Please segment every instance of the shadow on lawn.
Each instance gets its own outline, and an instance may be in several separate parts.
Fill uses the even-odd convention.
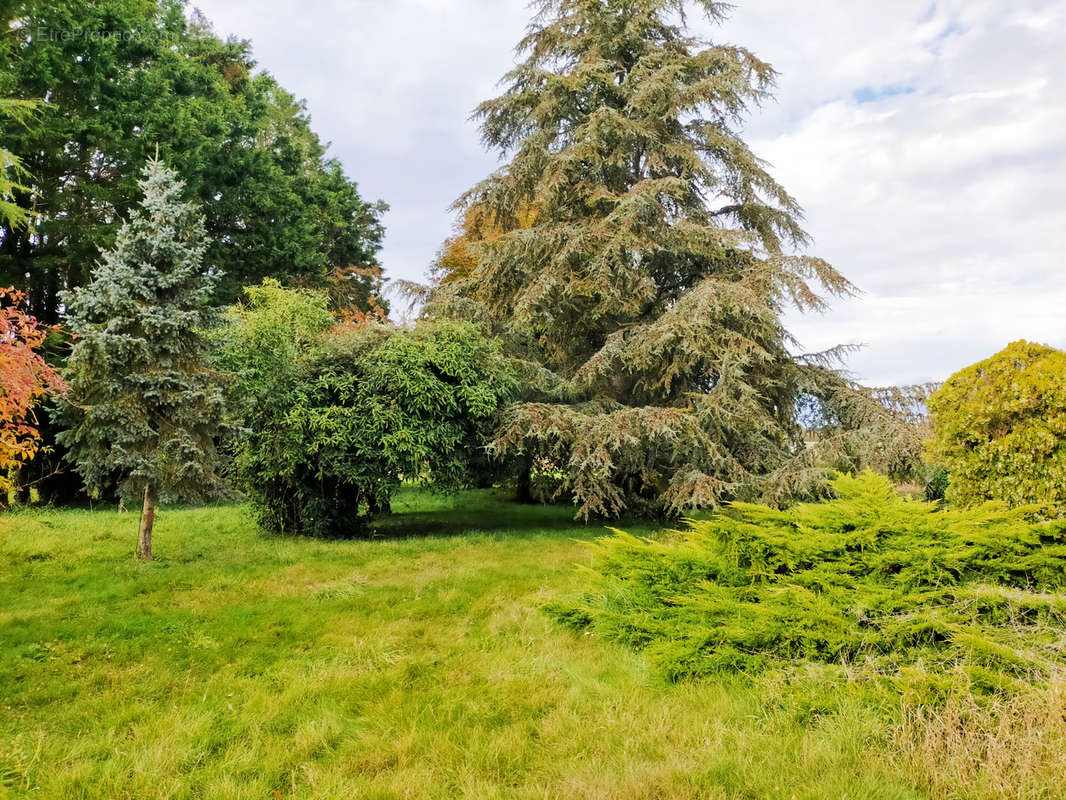
[[[628,520],[610,522],[596,521],[584,523],[574,518],[575,508],[564,505],[529,505],[503,499],[490,490],[465,492],[426,503],[425,495],[403,494],[394,499],[392,514],[380,517],[373,523],[371,537],[375,539],[398,539],[452,536],[481,532],[510,536],[526,536],[557,534],[562,538],[588,538],[606,534],[608,525],[638,532],[656,529],[646,521]],[[437,506],[428,509],[424,505]]]
[[[584,536],[591,532],[605,531],[603,525],[596,523],[585,524],[572,518],[567,508],[562,515],[533,515],[528,513],[528,508],[516,504],[513,514],[495,513],[485,514],[463,509],[451,511],[416,511],[400,512],[378,518],[372,525],[371,538],[378,539],[420,538],[443,536],[455,536],[481,532],[513,535],[565,532],[572,536]]]

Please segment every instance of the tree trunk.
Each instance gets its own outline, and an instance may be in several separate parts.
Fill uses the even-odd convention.
[[[154,524],[156,497],[149,483],[145,485],[139,535],[139,558],[144,561],[152,561],[152,533]]]
[[[532,485],[532,477],[533,459],[531,453],[526,453],[522,457],[519,469],[517,484],[517,502],[525,504],[529,504],[533,503]]]
[[[19,504],[19,478],[20,468],[17,464],[13,464],[7,470],[7,479],[8,485],[6,501],[9,507],[13,507]]]

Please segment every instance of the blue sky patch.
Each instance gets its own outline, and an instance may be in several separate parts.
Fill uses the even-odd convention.
[[[876,87],[872,86],[863,87],[855,91],[852,96],[855,101],[860,104],[872,103],[895,96],[911,94],[915,92],[916,88],[912,86],[899,84],[889,85]]]

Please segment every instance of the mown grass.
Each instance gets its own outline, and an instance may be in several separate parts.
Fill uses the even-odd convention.
[[[447,499],[407,492],[394,503],[398,514],[379,526],[375,540],[324,542],[264,537],[240,506],[161,512],[156,530],[157,562],[142,565],[133,559],[137,519],[110,511],[17,513],[0,517],[0,797],[5,798],[470,798],[896,798],[1054,795],[967,792],[967,785],[942,786],[930,781],[928,758],[942,758],[934,728],[923,723],[913,735],[893,722],[892,712],[840,691],[828,711],[796,701],[818,674],[786,681],[726,679],[671,685],[658,678],[637,654],[593,636],[578,636],[552,623],[539,608],[546,600],[578,590],[590,554],[582,542],[603,534],[602,528],[573,523],[568,509],[513,506],[481,491]],[[989,784],[978,767],[969,787]]]

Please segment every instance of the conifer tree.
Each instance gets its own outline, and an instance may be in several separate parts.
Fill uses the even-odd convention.
[[[13,0],[0,5],[0,92],[13,99],[0,102],[0,147],[19,159],[24,173],[6,172],[25,188],[15,190],[6,209],[22,217],[32,211],[32,231],[17,219],[7,222],[0,179],[0,286],[14,285],[27,295],[27,311],[45,323],[59,322],[65,314],[58,293],[86,284],[98,250],[112,247],[117,218],[126,218],[134,203],[140,168],[156,148],[186,182],[186,198],[201,203],[210,240],[206,260],[223,271],[215,290],[219,304],[236,301],[245,286],[271,276],[285,283],[332,289],[342,309],[368,310],[384,289],[379,261],[384,205],[364,199],[316,133],[305,105],[254,64],[249,41],[217,37],[207,20],[183,0]],[[14,124],[34,108],[27,98],[42,98],[40,118],[33,125]]]
[[[538,379],[536,393],[514,407],[494,446],[498,454],[549,464],[567,474],[562,490],[573,496],[583,516],[653,511],[672,514],[742,496],[782,501],[812,489],[825,475],[819,464],[850,435],[839,423],[865,431],[896,428],[894,415],[830,368],[832,354],[795,357],[795,343],[781,321],[787,306],[820,311],[827,296],[848,294],[853,288],[829,263],[803,253],[808,242],[797,203],[741,138],[740,127],[748,112],[770,96],[776,72],[747,49],[698,41],[685,31],[685,8],[698,7],[713,21],[722,21],[729,5],[710,0],[538,0],[538,13],[517,50],[526,57],[505,79],[506,91],[477,109],[485,144],[510,156],[510,161],[456,203],[465,220],[464,243],[476,255],[476,266],[440,282],[427,307],[427,315],[473,316],[491,325]],[[815,406],[819,428],[834,432],[812,448],[798,414]]]
[[[223,393],[219,374],[206,366],[206,330],[214,314],[210,304],[216,276],[202,264],[207,244],[202,215],[194,204],[182,201],[183,183],[160,160],[150,160],[139,184],[144,199],[119,230],[115,245],[98,263],[90,284],[65,295],[70,328],[77,337],[64,374],[71,390],[62,407],[69,429],[60,435],[89,491],[116,487],[124,501],[142,500],[139,555],[144,559],[152,558],[151,537],[157,499],[197,498],[220,487],[214,442],[223,416]]]
[[[29,220],[29,211],[17,204],[17,194],[29,191],[22,182],[27,176],[21,158],[0,146],[0,225],[13,229],[25,228]],[[34,101],[5,98],[0,98],[0,143],[6,143],[5,129],[9,121],[25,124],[38,106]]]

